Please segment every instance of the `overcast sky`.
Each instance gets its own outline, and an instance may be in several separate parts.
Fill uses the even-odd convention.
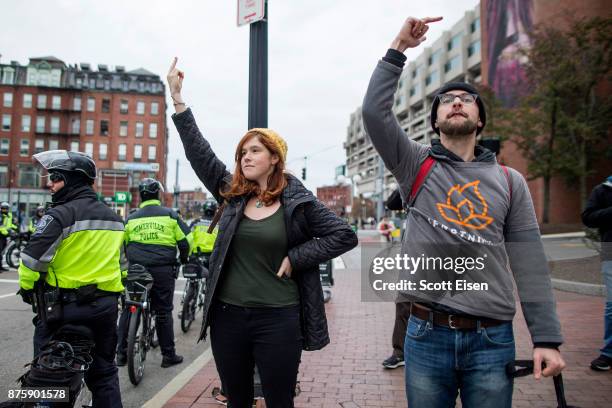
[[[70,64],[84,62],[93,64],[124,65],[128,71],[141,67],[160,75],[164,81],[172,56],[179,57],[179,66],[186,74],[183,90],[184,99],[191,106],[200,127],[219,157],[232,169],[235,146],[247,129],[248,111],[248,59],[249,27],[236,27],[237,0],[146,1],[24,0],[19,2],[4,2],[0,16],[0,52],[3,64],[14,59],[26,65],[29,57],[53,55]],[[433,24],[423,46],[407,51],[408,59],[416,57],[422,50],[479,3],[475,0],[308,0],[269,0],[269,127],[275,129],[288,143],[288,169],[300,176],[304,156],[309,154],[306,186],[315,192],[316,186],[333,184],[335,167],[346,162],[342,146],[351,114],[361,103],[371,73],[378,59],[382,57],[406,17],[444,16],[444,21]],[[176,158],[180,160],[180,189],[189,189],[201,185],[184,156],[183,148],[170,116],[173,110],[168,96],[169,155],[167,185],[174,185]]]

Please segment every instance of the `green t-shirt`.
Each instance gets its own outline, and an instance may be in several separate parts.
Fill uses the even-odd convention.
[[[292,279],[281,279],[276,276],[282,261],[288,252],[286,231],[282,206],[272,215],[260,220],[252,220],[245,216],[241,221],[234,236],[228,255],[217,298],[221,301],[235,305],[249,307],[279,307],[299,304],[299,294],[296,282]]]

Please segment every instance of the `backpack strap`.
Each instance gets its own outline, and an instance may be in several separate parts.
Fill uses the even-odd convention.
[[[509,197],[511,203],[512,201],[512,192],[513,192],[511,179],[508,168],[504,165],[500,165],[504,173],[508,183],[509,189]]]
[[[431,171],[436,161],[433,157],[428,155],[420,167],[415,180],[411,188],[410,195],[407,204],[408,208],[412,206],[425,180]]]

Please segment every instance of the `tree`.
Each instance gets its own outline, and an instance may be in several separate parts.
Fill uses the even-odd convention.
[[[528,159],[528,179],[542,178],[544,183],[543,222],[549,223],[550,185],[553,177],[560,176],[568,183],[579,181],[581,202],[583,206],[586,201],[586,178],[592,171],[592,164],[606,152],[600,147],[607,139],[610,126],[611,98],[597,95],[597,86],[610,77],[611,67],[612,19],[593,18],[588,20],[578,20],[571,23],[569,29],[564,31],[554,26],[542,26],[531,32],[531,46],[522,53],[527,59],[525,67],[530,93],[521,99],[519,106],[513,112],[518,133],[514,141]]]

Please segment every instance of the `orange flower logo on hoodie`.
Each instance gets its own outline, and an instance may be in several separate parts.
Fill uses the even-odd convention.
[[[479,230],[483,229],[493,222],[493,218],[487,216],[488,206],[486,201],[483,197],[478,188],[480,179],[461,186],[455,185],[448,191],[446,203],[437,203],[438,210],[442,217],[447,221],[470,229]]]

